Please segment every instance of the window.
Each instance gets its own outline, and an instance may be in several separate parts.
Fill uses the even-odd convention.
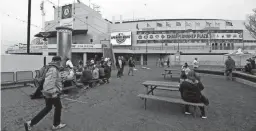
[[[221,42],[220,44],[220,50],[224,49],[223,48],[223,46]]]

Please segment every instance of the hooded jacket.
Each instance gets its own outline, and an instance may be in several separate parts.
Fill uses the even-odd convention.
[[[45,80],[43,85],[43,89],[42,91],[43,95],[47,98],[54,98],[58,97],[61,92],[62,88],[62,81],[59,73],[59,69],[60,67],[54,62],[50,62],[49,64],[49,68],[45,76]]]
[[[196,103],[200,102],[200,98],[202,95],[200,90],[202,90],[198,87],[199,86],[190,80],[187,79],[181,83],[180,86],[179,90],[181,94],[181,96],[184,101]]]
[[[231,58],[232,59],[228,59],[225,61],[226,69],[234,69],[235,67],[235,61]]]

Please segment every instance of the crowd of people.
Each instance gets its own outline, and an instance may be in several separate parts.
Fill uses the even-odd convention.
[[[252,57],[246,60],[247,62],[245,66],[244,67],[244,71],[251,74],[254,72],[252,72],[254,68],[255,69],[256,69],[255,60],[256,56],[255,56],[253,57]]]
[[[79,61],[78,66],[73,66],[72,62],[66,57],[65,64],[65,68],[61,67],[61,57],[57,56],[53,56],[52,61],[48,65],[44,67],[43,78],[39,83],[43,83],[38,88],[38,90],[34,93],[41,92],[45,100],[46,105],[44,109],[39,112],[34,118],[24,124],[26,131],[28,131],[50,112],[53,106],[55,106],[53,125],[52,129],[59,129],[64,127],[67,125],[61,123],[61,113],[62,105],[60,99],[60,95],[65,87],[72,85],[72,82],[83,83],[81,84],[85,86],[92,87],[92,81],[97,80],[97,84],[109,83],[109,79],[111,76],[111,69],[112,63],[110,58],[104,58],[98,59],[96,58],[89,60],[85,65],[83,61]],[[190,68],[187,62],[181,67],[180,86],[179,90],[181,95],[181,98],[185,101],[195,103],[204,103],[206,106],[209,105],[209,101],[205,95],[203,95],[202,91],[205,88],[199,76],[194,71],[199,67],[199,63],[196,57],[193,62],[193,66],[194,67]],[[124,68],[126,64],[124,57],[120,56],[117,59],[115,64],[118,70],[117,74],[117,78],[121,78],[124,74]],[[229,55],[228,58],[225,62],[226,72],[227,76],[234,70],[235,66],[235,62]],[[129,70],[128,71],[128,75],[134,75],[133,73],[135,65],[135,62],[131,56],[128,61]],[[204,107],[200,107],[201,113],[201,118],[207,118]],[[185,114],[191,114],[189,110],[189,106],[187,104],[185,107]],[[250,61],[254,60],[254,69],[255,67],[255,58]]]

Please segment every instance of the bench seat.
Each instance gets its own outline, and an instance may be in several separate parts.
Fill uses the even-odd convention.
[[[156,87],[156,89],[161,90],[175,91],[179,91],[179,88],[175,88],[161,87]]]
[[[187,102],[183,100],[180,98],[175,98],[165,97],[150,95],[140,94],[137,96],[141,98],[150,99],[164,101],[172,103],[180,104],[185,105],[189,105],[193,106],[204,107],[204,104],[202,103],[195,103]]]

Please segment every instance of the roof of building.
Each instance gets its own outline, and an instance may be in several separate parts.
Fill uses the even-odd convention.
[[[121,23],[128,23],[141,22],[145,22],[160,21],[184,21],[188,20],[186,21],[197,20],[218,20],[229,21],[231,20],[217,19],[201,19],[191,18],[187,18],[185,19],[151,19],[145,20],[147,19],[138,20],[124,21]],[[120,22],[115,22],[115,24],[120,24]]]

